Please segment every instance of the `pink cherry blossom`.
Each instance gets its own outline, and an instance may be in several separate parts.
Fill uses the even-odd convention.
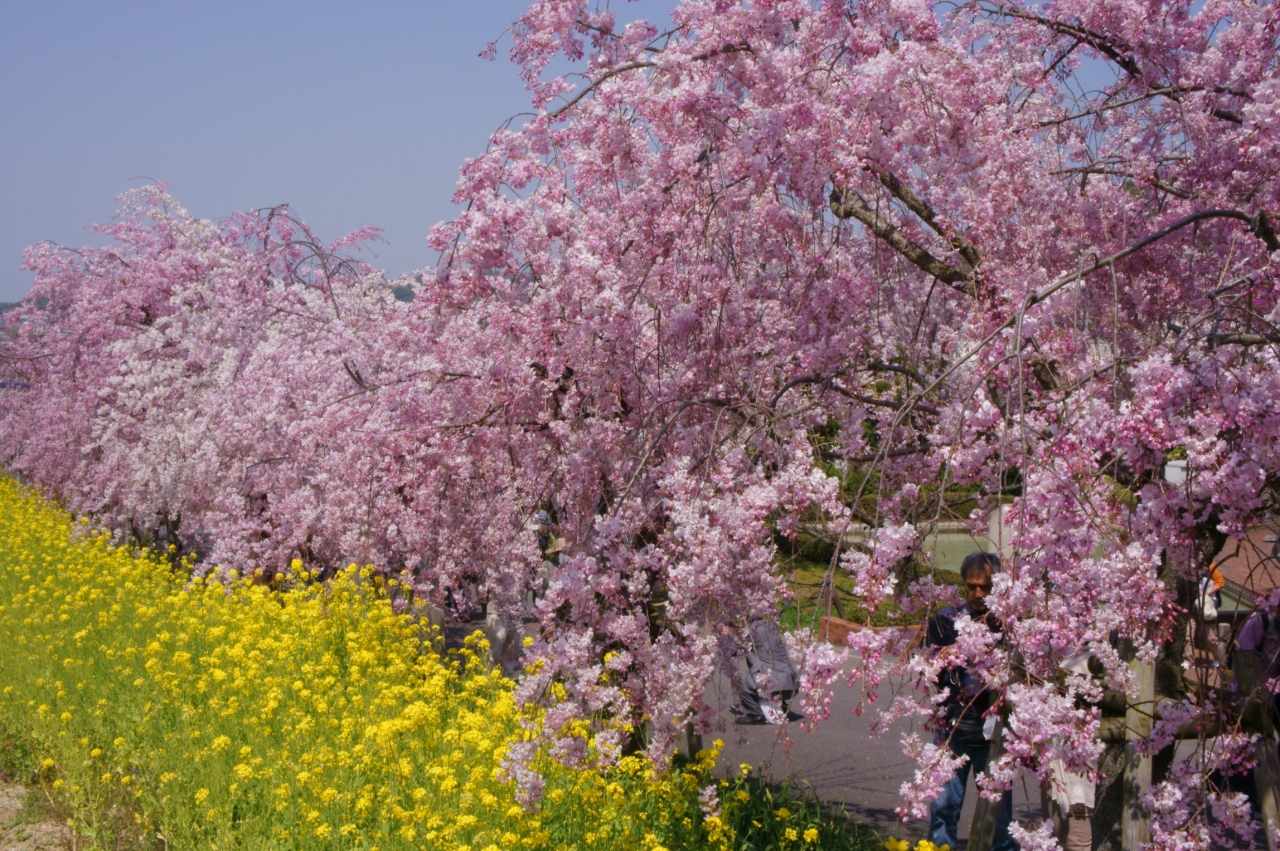
[[[606,762],[647,722],[650,753],[667,757],[687,724],[708,732],[719,718],[705,684],[731,665],[721,633],[774,614],[787,589],[776,565],[776,535],[827,534],[872,606],[890,592],[916,612],[955,598],[932,577],[899,588],[895,566],[930,556],[922,541],[957,510],[978,530],[999,507],[1012,540],[990,606],[1006,627],[1002,642],[964,622],[955,653],[994,689],[1010,723],[988,792],[1057,758],[1078,769],[1096,753],[1092,709],[1104,689],[1134,689],[1113,634],[1150,661],[1185,627],[1184,602],[1218,548],[1278,510],[1280,469],[1278,19],[1268,3],[1062,0],[1050,4],[684,0],[669,21],[624,21],[634,8],[538,0],[511,30],[510,52],[530,88],[536,115],[500,131],[459,173],[457,218],[432,229],[437,265],[406,281],[416,298],[404,305],[358,254],[370,231],[325,245],[279,207],[207,222],[186,214],[160,186],[129,193],[99,248],[33,247],[25,259],[37,279],[27,304],[7,316],[0,443],[12,470],[132,539],[179,543],[224,570],[276,572],[297,556],[318,568],[367,561],[425,599],[471,584],[510,623],[536,590],[540,628],[518,695],[549,708],[548,721],[508,765],[533,801],[540,786],[528,766],[537,745],[570,762],[592,758],[568,731],[584,720],[599,728]],[[1250,841],[1247,808],[1209,783],[1207,764],[1183,764],[1151,794],[1155,848]],[[929,688],[943,662],[911,651],[907,631],[856,634],[847,678],[869,697],[904,675],[888,712],[939,719]],[[907,740],[919,773],[905,788],[904,813],[919,814],[954,764],[945,748]],[[841,659],[829,649],[797,647],[816,718]],[[545,510],[566,548],[545,573],[533,519]],[[1199,743],[1213,765],[1243,766],[1249,750],[1230,738]],[[1089,649],[1105,672],[1055,683],[1057,665]],[[1187,459],[1186,482],[1166,482],[1164,465],[1174,452]],[[1179,720],[1216,718],[1220,705],[1185,703]]]

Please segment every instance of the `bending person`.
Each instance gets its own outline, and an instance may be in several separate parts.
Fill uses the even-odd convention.
[[[803,716],[789,711],[788,705],[798,689],[799,677],[776,626],[764,619],[758,618],[751,621],[747,631],[747,645],[743,649],[747,664],[747,672],[739,692],[739,705],[730,708],[737,717],[735,724],[780,724],[786,721],[800,720]]]

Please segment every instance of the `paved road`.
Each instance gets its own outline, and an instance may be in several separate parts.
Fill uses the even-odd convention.
[[[784,732],[790,743],[779,737],[782,728],[769,726],[734,726],[731,715],[725,714],[725,731],[718,734],[726,743],[721,759],[722,773],[734,772],[742,762],[762,768],[770,779],[781,780],[790,776],[807,785],[823,800],[842,805],[850,815],[883,833],[913,840],[924,836],[928,825],[922,819],[902,825],[893,811],[901,802],[899,787],[914,776],[914,765],[901,751],[900,736],[912,726],[907,720],[896,722],[885,735],[872,739],[869,729],[877,707],[888,703],[891,688],[882,688],[880,702],[858,717],[852,714],[859,691],[839,685],[832,703],[832,716],[807,733],[800,724],[788,724]],[[1015,819],[1023,821],[1040,818],[1039,792],[1033,778],[1014,786]],[[965,845],[976,797],[971,778],[960,825],[961,847]]]
[[[772,780],[791,778],[809,786],[822,800],[843,806],[850,815],[884,834],[913,839],[923,838],[928,826],[922,819],[903,825],[893,811],[901,802],[899,788],[914,775],[914,764],[902,753],[900,737],[911,728],[908,721],[896,722],[885,735],[873,739],[868,731],[878,708],[888,702],[895,692],[893,684],[886,680],[878,704],[872,704],[858,717],[852,712],[860,691],[838,686],[833,700],[831,717],[807,733],[798,722],[785,727],[733,725],[733,715],[724,711],[722,730],[704,740],[718,737],[725,741],[720,770],[721,775],[737,771],[740,764],[747,763],[762,770]],[[1038,788],[1033,781],[1019,782],[1014,789],[1015,820],[1025,821],[1041,818]],[[445,623],[446,646],[460,646],[465,635],[483,626],[482,619],[465,624]],[[965,846],[976,798],[972,778],[960,824],[961,850]],[[727,707],[732,702],[728,680],[719,680],[711,687],[724,693],[708,695],[711,700]]]

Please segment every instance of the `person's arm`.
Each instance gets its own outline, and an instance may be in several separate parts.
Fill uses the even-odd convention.
[[[960,667],[951,663],[951,659],[955,654],[954,648],[958,639],[958,633],[955,627],[953,610],[945,609],[929,621],[926,633],[925,646],[936,656],[949,664],[939,675],[939,688],[948,687],[955,693],[958,688],[956,674]]]
[[[925,646],[933,650],[937,651],[955,644],[958,639],[958,634],[952,617],[949,610],[944,610],[929,620],[925,641]]]
[[[1256,652],[1262,649],[1264,634],[1263,619],[1259,614],[1255,613],[1249,616],[1237,637],[1235,647],[1236,651],[1251,651]]]
[[[1261,651],[1264,635],[1261,618],[1256,613],[1247,619],[1236,640],[1231,659],[1232,675],[1231,689],[1246,698],[1251,696],[1257,688],[1261,669]]]

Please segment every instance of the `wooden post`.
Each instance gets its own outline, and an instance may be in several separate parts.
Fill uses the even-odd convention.
[[[1001,801],[991,801],[979,794],[976,804],[967,847],[971,851],[990,851],[992,846],[999,816]],[[1002,738],[1002,723],[997,721],[989,747],[987,765],[991,767],[1003,754]],[[975,772],[975,786],[977,781],[977,776]]]
[[[427,622],[427,632],[433,651],[438,654],[444,654],[445,625],[446,621],[444,609],[429,604]]]
[[[1152,763],[1150,756],[1139,752],[1138,742],[1149,738],[1152,730],[1155,707],[1154,695],[1155,665],[1135,659],[1130,660],[1130,667],[1138,686],[1138,700],[1129,704],[1126,714],[1126,743],[1121,832],[1121,840],[1123,851],[1137,851],[1150,841],[1150,815],[1141,802],[1141,796],[1151,793]]]
[[[1254,772],[1262,818],[1262,825],[1267,841],[1268,851],[1276,851],[1277,846],[1272,826],[1277,824],[1277,817],[1280,812],[1280,767],[1277,763],[1276,744],[1270,712],[1264,710],[1263,717],[1264,734],[1259,737],[1255,745],[1256,766]]]
[[[825,596],[825,613],[829,618],[833,605],[840,619],[847,619],[838,591],[836,587],[834,577],[831,577],[831,583],[827,588]]]
[[[688,722],[685,727],[685,741],[687,757],[690,762],[696,761],[699,751],[703,750],[703,739],[700,733],[696,733],[693,722]]]

